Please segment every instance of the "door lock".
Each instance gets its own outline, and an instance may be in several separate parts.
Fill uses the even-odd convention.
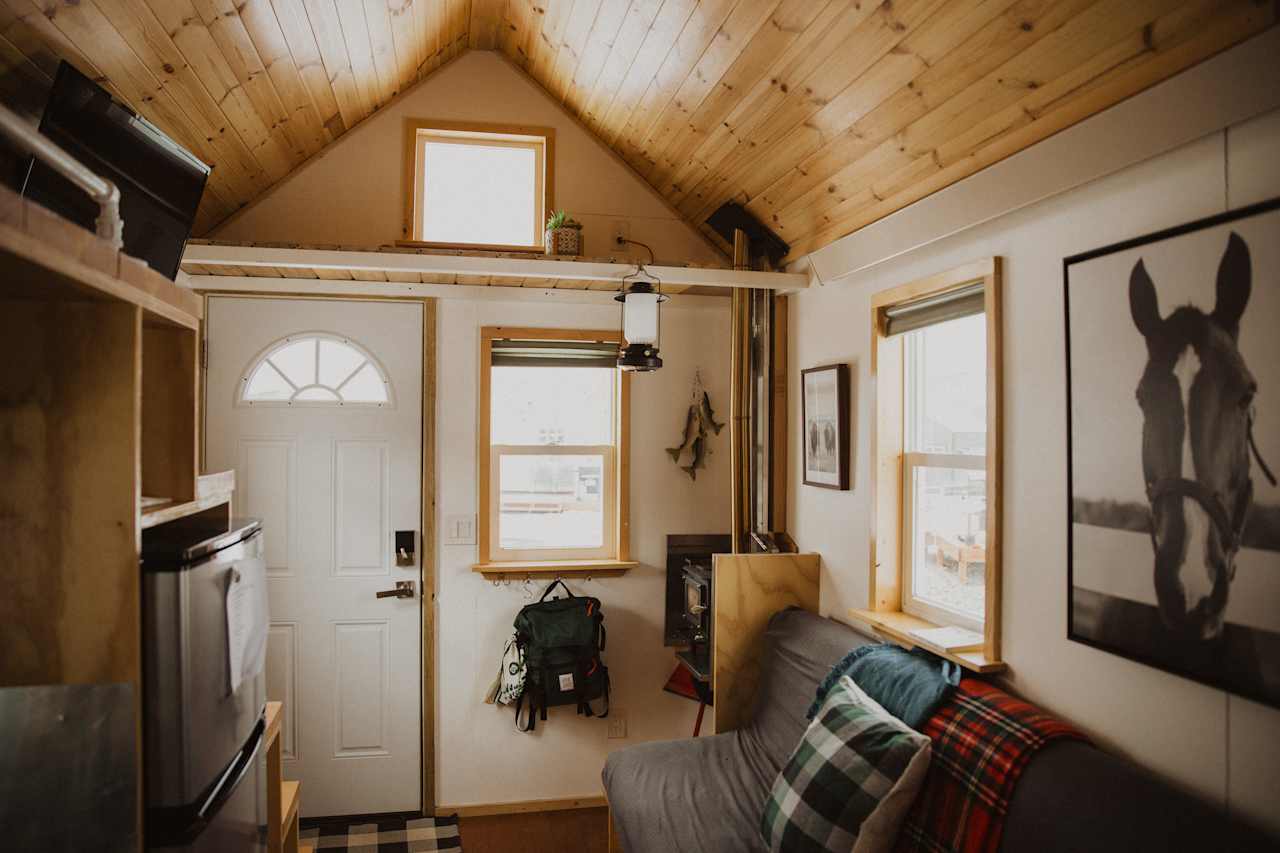
[[[395,535],[395,549],[396,565],[402,567],[412,567],[415,563],[415,530],[396,530]]]
[[[408,581],[396,581],[394,589],[379,591],[376,594],[376,598],[413,598],[416,593],[414,581],[410,580]]]

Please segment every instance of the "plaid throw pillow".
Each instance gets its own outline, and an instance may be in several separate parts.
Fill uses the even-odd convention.
[[[833,687],[772,788],[761,819],[761,833],[768,849],[782,853],[804,853],[822,851],[887,851],[892,848],[899,826],[924,782],[930,755],[931,741],[886,712],[845,675]]]

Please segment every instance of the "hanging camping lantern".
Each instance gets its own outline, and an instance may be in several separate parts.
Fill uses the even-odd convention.
[[[657,370],[663,365],[659,352],[660,324],[660,305],[670,298],[661,293],[661,281],[646,271],[642,263],[638,263],[636,273],[623,279],[623,289],[615,298],[622,306],[622,331],[626,346],[618,357],[617,366],[623,370],[646,372]]]

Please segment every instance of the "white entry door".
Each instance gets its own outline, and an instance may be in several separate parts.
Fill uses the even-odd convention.
[[[409,567],[396,565],[395,532],[420,529],[422,468],[423,304],[415,303],[211,297],[207,317],[208,363],[206,394],[207,471],[236,469],[235,513],[263,520],[271,618],[266,669],[267,697],[285,702],[282,738],[285,777],[302,780],[301,807],[305,817],[417,810],[421,803],[421,700],[420,553]],[[413,583],[413,597],[376,597],[405,581]]]

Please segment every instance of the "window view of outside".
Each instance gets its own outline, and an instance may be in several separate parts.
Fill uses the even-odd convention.
[[[507,550],[548,549],[596,549],[604,546],[604,513],[602,489],[604,457],[599,455],[501,455],[500,460],[500,547]]]
[[[912,593],[917,599],[981,622],[985,611],[986,507],[985,468],[986,436],[986,341],[985,316],[980,314],[933,325],[907,333],[905,342],[907,386],[905,424],[906,462],[913,505],[905,508],[910,515],[910,558]]]
[[[536,241],[540,223],[535,223],[534,193],[536,181],[537,156],[533,148],[491,146],[431,141],[425,144],[423,175],[423,239],[432,242],[526,245]]]
[[[601,368],[493,367],[491,373],[491,443],[498,448],[499,519],[498,546],[505,550],[570,549],[598,549],[605,545],[606,454],[592,451],[613,444],[613,411],[615,370]]]

